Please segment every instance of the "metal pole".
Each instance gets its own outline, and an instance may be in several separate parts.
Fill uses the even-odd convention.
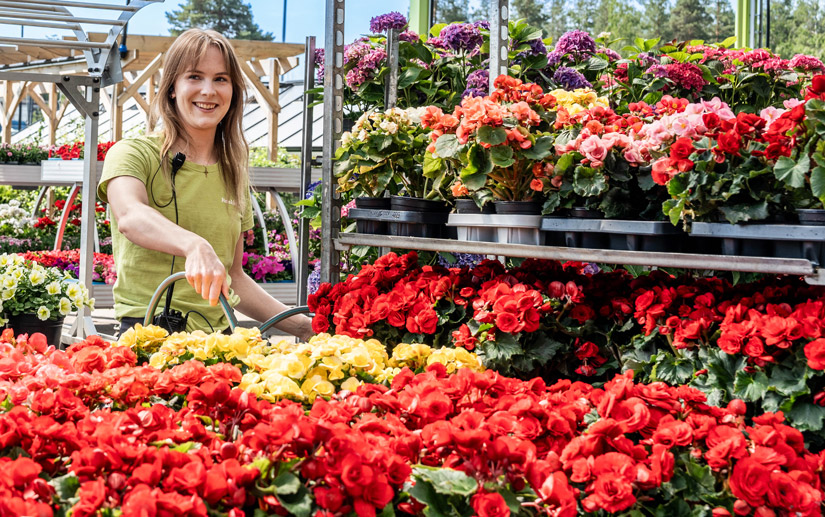
[[[322,225],[321,278],[323,282],[337,283],[339,280],[340,256],[334,245],[340,231],[341,205],[340,194],[333,176],[333,160],[343,128],[343,90],[344,84],[343,65],[345,0],[326,0],[325,53],[323,143],[322,196]]]
[[[100,78],[93,78],[94,85],[85,87],[85,99],[90,109],[86,116],[85,130],[84,137],[85,141],[83,175],[83,199],[81,217],[81,230],[79,276],[80,282],[92,293],[94,245],[96,187],[98,179],[97,168],[97,153],[99,121]],[[80,324],[78,328],[78,337],[84,337],[89,331],[83,308],[77,312],[77,320]],[[87,322],[91,323],[90,316]]]
[[[386,79],[385,94],[385,108],[387,109],[396,107],[398,96],[399,62],[399,33],[397,29],[393,28],[388,31],[386,43],[386,48],[389,72]]]
[[[310,36],[306,38],[305,51],[305,65],[303,105],[303,124],[301,158],[301,175],[299,191],[301,200],[306,199],[307,187],[311,180],[313,108],[310,106],[313,95],[305,91],[315,87],[315,62],[314,58],[316,42],[315,36]],[[306,305],[308,293],[308,277],[309,237],[310,229],[309,220],[302,217],[299,221],[299,264],[293,266],[293,271],[296,275],[297,289],[297,305]]]
[[[494,89],[494,80],[500,75],[508,73],[508,56],[509,30],[508,25],[509,15],[508,0],[490,0],[490,52],[489,75],[489,90],[491,93]]]
[[[284,0],[283,9],[282,31],[282,42],[286,42],[286,31],[287,9],[287,0]]]

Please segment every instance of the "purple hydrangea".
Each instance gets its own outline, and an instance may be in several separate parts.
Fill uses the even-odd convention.
[[[420,41],[420,37],[417,33],[409,29],[399,34],[399,41],[403,41],[413,43]]]
[[[357,63],[361,59],[371,52],[372,48],[371,45],[365,42],[357,41],[344,47],[344,63],[345,65],[352,61]]]
[[[356,66],[346,74],[346,82],[349,87],[353,89],[357,88],[366,81],[372,79],[374,71],[387,57],[384,47],[379,47],[370,50],[365,56],[358,60]]]
[[[556,45],[555,50],[563,54],[571,54],[578,58],[586,57],[595,53],[596,49],[596,42],[588,32],[580,30],[574,30],[567,32],[560,37]]]
[[[666,65],[654,64],[647,69],[645,73],[651,74],[655,77],[660,78],[664,78],[668,77],[668,73]]]
[[[614,50],[606,47],[599,47],[596,52],[598,54],[602,54],[607,57],[609,61],[613,61],[621,59],[621,55]]]
[[[487,95],[487,89],[473,88],[467,88],[462,94],[462,99],[466,97],[483,97]]]
[[[474,26],[478,29],[490,30],[490,25],[489,21],[485,20],[478,20],[480,21],[473,22],[473,26]]]
[[[581,88],[591,88],[592,86],[582,74],[576,70],[568,67],[559,67],[553,75],[553,81],[564,89],[569,91]]]
[[[551,67],[558,65],[561,61],[564,55],[564,54],[555,50],[548,53],[547,56],[548,62],[548,66]]]
[[[447,46],[443,39],[439,37],[431,37],[427,40],[427,44],[435,48],[444,49],[448,48],[447,47]]]
[[[657,64],[660,62],[658,57],[650,53],[646,52],[642,52],[637,55],[637,58],[643,66],[651,66]]]
[[[481,263],[486,257],[482,255],[463,253],[452,253],[456,260],[456,262],[451,264],[443,256],[439,255],[438,264],[447,268],[459,268],[464,266],[473,267]]]
[[[370,31],[373,33],[382,33],[386,32],[390,29],[402,29],[406,27],[408,23],[406,18],[398,12],[391,12],[386,14],[380,15],[372,18],[370,22]]]
[[[325,48],[316,48],[314,54],[314,62],[317,69],[316,76],[316,80],[319,84],[323,82],[325,67]]]
[[[456,51],[464,51],[469,53],[478,49],[483,42],[483,38],[478,28],[469,23],[454,23],[443,28],[440,34],[440,37],[449,49]]]
[[[321,281],[321,262],[319,259],[315,264],[313,271],[308,275],[307,288],[309,294],[313,294],[319,289]]]
[[[486,92],[489,86],[489,69],[479,69],[470,73],[467,78],[467,89],[482,89]]]

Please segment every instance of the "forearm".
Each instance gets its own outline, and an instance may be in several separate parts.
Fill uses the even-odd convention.
[[[276,315],[288,309],[286,305],[271,296],[249,276],[241,271],[236,270],[231,274],[232,280],[231,287],[240,298],[240,302],[236,308],[240,312],[247,316],[260,322],[264,322]],[[307,316],[297,315],[282,321],[275,326],[280,330],[295,336],[304,341],[308,340],[313,334],[311,327],[311,321]]]
[[[209,246],[208,242],[202,237],[181,227],[168,219],[155,209],[145,205],[139,205],[130,209],[119,218],[118,225],[118,230],[130,241],[144,248],[183,257],[199,246]]]

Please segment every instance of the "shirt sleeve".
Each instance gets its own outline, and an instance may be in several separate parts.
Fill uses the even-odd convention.
[[[254,221],[252,204],[253,202],[251,195],[247,203],[241,221],[241,231],[244,232],[254,228]]]
[[[104,203],[108,203],[107,191],[108,183],[111,179],[121,176],[131,176],[139,179],[146,185],[149,178],[159,164],[159,158],[154,155],[157,151],[153,149],[151,145],[138,139],[126,139],[118,142],[108,150],[103,165],[102,173],[97,190],[98,196]]]

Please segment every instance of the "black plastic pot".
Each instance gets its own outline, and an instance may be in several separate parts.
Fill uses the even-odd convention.
[[[357,208],[370,209],[390,209],[390,198],[384,197],[357,197],[355,200],[355,204]]]
[[[569,209],[568,214],[569,217],[577,218],[592,219],[604,219],[604,215],[599,211],[586,208],[582,207],[574,207]]]
[[[538,201],[494,201],[495,210],[497,214],[520,215],[539,215],[541,212],[542,202]]]
[[[58,347],[60,347],[64,319],[48,320],[44,321],[39,319],[36,314],[20,314],[15,316],[8,316],[8,320],[6,327],[14,330],[15,336],[22,334],[27,334],[31,335],[38,332],[44,334],[48,344]]]
[[[409,197],[397,196],[392,196],[390,201],[391,205],[391,209],[396,210],[418,212],[441,213],[449,213],[450,209],[448,204],[444,201],[440,201]]]
[[[808,225],[821,226],[825,225],[825,209],[797,209],[796,212],[799,220],[799,224],[804,225]]]
[[[464,198],[455,200],[455,213],[460,214],[479,214],[477,213],[491,214],[495,213],[495,206],[491,203],[486,203],[481,210],[474,200]]]

